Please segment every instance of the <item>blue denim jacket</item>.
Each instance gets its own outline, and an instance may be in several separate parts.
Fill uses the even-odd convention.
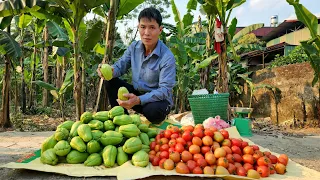
[[[113,65],[114,68],[113,77],[120,77],[128,71],[131,66],[132,70],[132,83],[135,89],[140,92],[145,93],[139,96],[142,105],[152,102],[164,100],[168,100],[172,108],[173,102],[173,88],[176,82],[176,68],[174,55],[172,53],[169,49],[162,41],[158,40],[156,47],[151,54],[146,57],[144,55],[144,46],[141,41],[137,41],[132,43],[125,52],[123,56]]]

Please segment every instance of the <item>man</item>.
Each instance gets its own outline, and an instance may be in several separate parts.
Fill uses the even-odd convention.
[[[165,119],[173,104],[173,88],[175,84],[176,70],[174,55],[159,38],[163,28],[161,25],[162,21],[162,17],[160,13],[157,9],[151,7],[145,9],[140,12],[138,19],[139,22],[138,27],[141,40],[132,43],[125,52],[123,56],[113,65],[113,78],[109,81],[105,81],[109,100],[112,107],[119,105],[127,109],[132,109],[139,113],[142,113],[151,123],[159,123]],[[118,89],[122,86],[126,87],[130,93],[123,96],[130,98],[126,101],[122,101],[117,98]],[[132,68],[132,85],[118,78],[129,70],[129,68]],[[102,77],[99,70],[98,67],[98,73],[100,77]]]

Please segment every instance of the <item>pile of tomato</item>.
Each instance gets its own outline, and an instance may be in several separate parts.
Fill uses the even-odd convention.
[[[155,141],[151,142],[150,145],[149,159],[153,166],[158,166],[163,169],[170,170],[175,169],[177,173],[187,174],[191,173],[196,174],[234,175],[245,176],[253,178],[268,177],[271,173],[284,174],[286,171],[286,166],[288,162],[288,155],[282,154],[278,157],[266,151],[262,152],[257,145],[251,145],[239,138],[231,138],[228,131],[223,129],[219,130],[213,127],[211,128],[204,128],[202,124],[199,124],[194,127],[190,125],[181,127],[181,130],[176,126],[169,125],[166,129],[162,131],[156,136]]]

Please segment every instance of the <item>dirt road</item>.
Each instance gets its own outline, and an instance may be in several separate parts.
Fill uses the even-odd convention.
[[[320,136],[292,137],[282,136],[253,135],[255,136],[248,138],[256,144],[269,149],[273,152],[280,153],[287,153],[290,159],[302,165],[318,171],[320,172],[320,168],[318,164],[320,163]],[[51,132],[6,132],[0,133],[0,165],[18,160],[22,156],[38,149],[45,138],[53,134],[52,130]],[[57,174],[40,172],[25,170],[17,170],[2,168],[0,168],[0,179],[74,179],[85,179],[83,178],[75,178]],[[170,177],[158,176],[151,179],[172,180],[178,178],[173,176]],[[94,177],[92,178],[85,178],[88,179],[106,179],[105,177]],[[107,179],[116,179],[115,177],[108,177]],[[178,179],[192,179],[190,178],[186,178],[180,177]],[[147,180],[152,178],[146,178]]]

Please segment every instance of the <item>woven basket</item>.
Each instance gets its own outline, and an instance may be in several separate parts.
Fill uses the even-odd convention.
[[[204,120],[208,118],[209,117],[214,117],[218,115],[219,115],[221,119],[226,120],[227,120],[227,112],[229,96],[229,93],[221,93],[219,94],[212,94],[196,95],[192,95],[188,97],[192,113],[194,118],[195,124],[202,124]]]

